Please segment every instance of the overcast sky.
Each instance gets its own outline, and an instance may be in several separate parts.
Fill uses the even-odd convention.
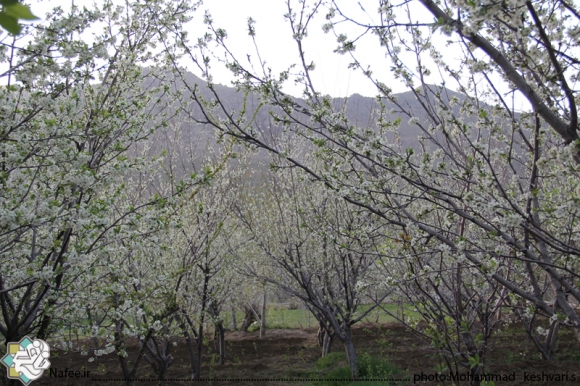
[[[279,72],[285,70],[292,63],[299,63],[297,45],[293,39],[290,24],[283,17],[288,11],[286,0],[204,0],[203,4],[195,14],[192,22],[187,27],[191,40],[195,41],[207,31],[207,26],[203,23],[204,11],[209,11],[214,19],[216,27],[224,28],[228,33],[227,45],[246,65],[248,53],[254,62],[257,57],[252,41],[247,32],[247,21],[250,16],[256,21],[257,41],[261,56],[274,71]],[[338,46],[335,36],[331,33],[325,34],[322,30],[328,8],[322,6],[311,24],[305,46],[307,61],[315,61],[316,69],[313,73],[315,87],[322,93],[338,97],[351,95],[357,93],[367,96],[376,96],[375,87],[357,71],[347,69],[348,65],[352,60],[349,56],[334,54],[333,50]],[[82,0],[63,0],[58,2],[38,0],[29,2],[34,13],[43,19],[53,7],[60,6],[67,10],[73,3],[79,6],[84,5]],[[376,64],[385,61],[384,53],[377,49],[376,39],[357,43],[357,54],[369,62]],[[371,21],[369,15],[363,12],[357,1],[343,0],[344,8],[349,14],[365,21]],[[232,79],[228,70],[214,62],[213,69],[215,82],[229,85]],[[360,0],[369,9],[369,14],[376,17],[377,0]],[[301,95],[301,87],[288,87],[285,91],[297,96]],[[355,35],[354,28],[346,28],[349,32],[349,38]],[[293,6],[299,7],[299,0],[292,0]],[[195,66],[188,66],[193,73],[197,72]],[[113,0],[121,5],[124,0]],[[95,0],[96,5],[103,2]]]
[[[299,64],[297,45],[293,39],[289,22],[284,19],[284,14],[288,12],[286,0],[205,0],[191,26],[191,34],[203,35],[206,27],[202,23],[204,10],[208,10],[211,14],[216,26],[226,29],[228,46],[244,64],[248,64],[246,53],[255,61],[255,49],[247,33],[247,19],[251,16],[256,22],[257,42],[262,58],[276,72],[280,72],[293,63]],[[304,43],[307,62],[314,61],[317,67],[312,74],[315,88],[324,94],[328,94],[334,97],[345,97],[357,93],[364,96],[373,97],[377,95],[376,87],[358,70],[348,69],[348,65],[354,60],[348,55],[342,55],[333,53],[337,46],[336,37],[332,32],[325,34],[322,30],[328,8],[321,8],[311,24],[308,37]],[[385,56],[384,48],[380,46],[375,35],[369,34],[356,43],[357,48],[354,54],[364,68],[370,64],[374,76],[397,92],[409,91],[406,87],[395,79],[390,71],[391,63]],[[379,24],[377,10],[378,0],[336,0],[342,11],[353,19],[363,23]],[[444,56],[447,64],[453,67],[459,63],[460,45],[454,44],[448,47],[446,43],[456,37],[450,37],[435,31],[432,42]],[[433,16],[423,7],[414,2],[410,2],[410,11],[414,22],[434,22]],[[430,58],[426,54],[422,64],[430,67],[432,75],[425,79],[429,84],[441,84],[443,80],[437,68],[430,62]],[[338,28],[341,33],[346,33],[350,40],[362,34],[362,29],[350,23],[342,23]],[[215,83],[229,84],[231,78],[226,70],[216,64],[213,68]],[[496,75],[490,74],[500,92],[507,94],[512,89]],[[529,104],[522,96],[516,96],[514,103],[516,110],[529,109]],[[290,84],[284,91],[300,97],[302,88]],[[445,79],[445,86],[456,91],[458,86],[452,79]],[[299,11],[299,0],[291,0],[296,12]],[[416,65],[412,59],[409,64],[412,70]]]
[[[290,23],[283,18],[288,11],[285,0],[206,0],[192,25],[191,34],[203,34],[205,26],[201,23],[204,9],[211,13],[217,27],[227,29],[229,46],[245,65],[249,63],[245,54],[250,54],[253,62],[256,58],[255,49],[247,32],[247,18],[252,17],[256,22],[256,39],[262,57],[276,73],[285,69],[292,63],[300,64],[296,42],[292,38]],[[315,87],[324,94],[339,97],[349,96],[355,93],[372,97],[376,96],[377,92],[373,84],[361,74],[359,70],[348,69],[348,65],[353,59],[348,55],[336,54],[332,52],[338,46],[335,35],[331,32],[325,34],[322,30],[328,8],[320,8],[309,29],[309,35],[304,44],[307,63],[315,62],[316,68],[312,74]],[[356,56],[360,60],[373,65],[373,71],[385,81],[391,78],[388,70],[390,66],[375,37],[369,36],[357,42]],[[340,1],[341,8],[356,19],[365,22],[372,22],[371,16],[376,19],[377,0],[363,0],[359,2],[352,0]],[[216,83],[228,83],[230,78],[227,71],[214,65]],[[354,38],[361,30],[345,24],[341,26],[341,31],[345,31],[350,38]],[[286,91],[298,97],[301,93],[301,87],[288,87]],[[299,7],[298,0],[293,0],[294,7]],[[398,90],[405,91],[401,84]],[[397,86],[395,82],[389,86]]]
[[[191,40],[195,41],[207,31],[207,26],[203,23],[204,11],[209,11],[216,27],[223,28],[228,32],[227,46],[244,65],[249,65],[247,54],[256,65],[257,55],[251,39],[247,32],[247,21],[250,16],[255,20],[256,38],[261,57],[276,74],[285,70],[292,64],[300,64],[296,42],[292,38],[292,33],[289,22],[283,17],[288,11],[286,0],[206,0],[196,13],[192,22],[187,25]],[[350,55],[343,55],[332,53],[338,45],[335,35],[331,32],[325,34],[322,29],[328,9],[322,6],[310,25],[309,35],[303,42],[307,63],[314,62],[317,68],[312,72],[314,86],[319,92],[336,97],[345,97],[357,93],[364,96],[373,97],[377,95],[376,87],[356,69],[349,69],[348,66],[353,60]],[[391,64],[374,35],[369,34],[362,39],[356,42],[355,58],[365,67],[370,64],[374,76],[397,92],[408,91],[403,85],[394,79],[390,71]],[[378,0],[337,0],[341,10],[354,19],[363,23],[378,24],[377,15]],[[435,43],[446,59],[448,65],[458,60],[457,44],[451,49],[445,47],[445,43],[449,38],[437,31],[433,37]],[[230,85],[232,77],[224,65],[213,60],[212,69],[215,83]],[[434,22],[433,17],[422,7],[411,1],[413,21]],[[338,27],[341,33],[346,33],[350,39],[357,37],[363,30],[350,23],[343,23]],[[42,17],[46,12],[57,4],[51,1],[42,1],[32,5],[33,11]],[[295,96],[301,96],[303,88],[288,82],[285,91]],[[441,84],[442,80],[437,70],[431,65],[432,74],[426,81],[432,84]],[[83,3],[79,0],[66,0],[59,4],[66,9],[74,1],[78,6]],[[300,0],[290,0],[295,12],[299,12]],[[528,102],[519,97],[517,109],[525,108]],[[503,84],[499,86],[500,91],[509,92],[506,83],[498,82]],[[446,87],[456,90],[454,83],[447,80]],[[184,63],[193,72],[199,74],[195,66]],[[424,64],[430,61],[426,56]],[[414,62],[409,62],[411,67],[415,66]],[[115,0],[122,4],[124,0]],[[97,4],[102,0],[95,0]]]

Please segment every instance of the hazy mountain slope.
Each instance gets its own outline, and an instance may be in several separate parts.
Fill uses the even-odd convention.
[[[398,137],[392,134],[391,138],[394,143],[404,148],[409,147],[416,148],[420,147],[418,138],[422,133],[418,126],[409,124],[410,117],[415,116],[428,127],[427,114],[423,106],[411,91],[396,94],[397,102],[405,111],[393,103],[385,103],[385,110],[390,113],[389,118],[392,122],[400,118]],[[189,124],[182,126],[182,134],[179,140],[180,146],[173,146],[173,151],[178,152],[181,163],[179,167],[185,173],[190,173],[195,169],[199,169],[201,165],[208,157],[211,148],[215,148],[215,129],[198,124]],[[351,125],[361,128],[374,128],[380,106],[376,98],[365,97],[358,94],[354,94],[347,98],[334,98],[333,103],[335,109],[344,111]],[[213,84],[221,102],[236,118],[243,105],[244,95],[233,87],[217,84]],[[275,141],[281,128],[274,124],[270,113],[271,107],[262,107],[256,116],[254,126],[262,135],[262,139],[270,143]],[[204,99],[209,101],[216,98],[203,80],[188,72],[185,79],[190,87],[196,84]],[[267,167],[272,156],[264,151],[260,151],[253,155],[250,162],[252,167],[259,169]],[[259,106],[259,98],[255,95],[247,95],[246,106],[248,112],[252,112]],[[464,95],[445,89],[441,92],[446,103],[450,97],[457,97],[460,101],[465,99]],[[189,92],[182,81],[175,81],[174,87],[179,88],[185,95],[184,101],[188,98]],[[165,132],[163,135],[156,134],[154,141],[166,141],[173,136]],[[192,103],[189,107],[195,115],[200,116],[199,107]],[[297,103],[306,106],[305,100],[295,98]],[[457,105],[453,110],[454,114],[460,115]],[[475,118],[468,118],[467,122],[475,122]],[[431,106],[438,106],[433,100]]]

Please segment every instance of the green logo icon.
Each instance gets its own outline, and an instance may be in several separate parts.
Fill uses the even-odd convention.
[[[9,342],[7,346],[7,353],[0,361],[7,367],[8,379],[17,379],[26,385],[42,376],[43,372],[50,367],[50,363],[48,359],[50,356],[50,346],[44,341],[39,339],[33,340],[25,337],[19,342]]]

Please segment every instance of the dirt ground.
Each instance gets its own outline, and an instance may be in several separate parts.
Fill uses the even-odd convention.
[[[313,374],[315,364],[321,353],[316,338],[316,328],[267,330],[266,339],[260,339],[257,332],[228,332],[226,336],[227,362],[223,366],[212,362],[213,344],[210,340],[205,348],[205,359],[202,369],[202,377],[214,379],[212,385],[256,384],[265,385],[308,385],[308,382],[240,381],[224,381],[224,379],[241,378],[277,379],[286,378],[307,378]],[[496,336],[489,344],[487,372],[507,375],[515,373],[515,381],[496,382],[496,385],[580,385],[580,347],[569,331],[562,331],[558,347],[558,361],[542,361],[523,331],[513,329]],[[394,378],[400,379],[399,385],[413,384],[415,376],[435,374],[435,368],[439,362],[433,350],[428,344],[400,325],[396,324],[380,325],[368,324],[355,327],[353,333],[357,355],[369,354],[389,361],[403,371]],[[50,361],[53,369],[78,371],[91,370],[88,378],[51,378],[47,372],[33,385],[124,385],[117,356],[110,354],[88,363],[88,356],[82,356],[78,353],[65,353],[53,350]],[[182,341],[177,340],[177,346],[171,352],[175,360],[166,376],[177,380],[167,381],[166,385],[209,385],[209,382],[188,382],[188,351]],[[156,385],[154,373],[146,361],[142,361],[137,376],[140,380],[135,385]],[[339,341],[335,340],[332,351],[344,351]],[[135,343],[130,349],[129,359],[133,358],[138,347]],[[415,384],[434,385],[438,382],[420,381]],[[384,381],[385,385],[394,383]],[[572,375],[577,379],[573,382]]]

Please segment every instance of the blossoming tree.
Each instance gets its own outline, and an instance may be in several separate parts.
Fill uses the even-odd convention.
[[[282,169],[265,179],[266,187],[242,204],[238,214],[241,224],[246,230],[249,239],[257,248],[259,256],[249,259],[245,250],[241,249],[239,260],[240,270],[301,300],[320,323],[325,333],[322,356],[328,354],[332,341],[335,337],[344,345],[352,375],[358,374],[358,364],[350,328],[371,312],[391,292],[389,287],[375,287],[369,279],[376,261],[378,240],[382,240],[384,222],[359,208],[345,202],[315,181],[308,181],[308,177],[299,170]],[[370,293],[379,297],[376,303],[369,304]],[[370,305],[366,308],[360,307],[364,302]]]
[[[227,115],[219,121],[206,114],[199,118],[228,134],[281,156],[288,164],[300,168],[347,200],[390,223],[387,258],[405,259],[407,272],[398,271],[395,282],[416,282],[409,294],[424,310],[444,299],[446,305],[430,317],[435,327],[450,338],[450,326],[456,333],[449,355],[459,354],[458,364],[477,375],[482,373],[482,345],[487,333],[480,335],[470,317],[475,314],[488,327],[506,303],[526,322],[526,328],[544,358],[551,359],[558,327],[570,328],[580,340],[580,318],[575,310],[580,299],[578,233],[578,123],[576,107],[578,93],[572,86],[577,80],[578,9],[566,1],[487,2],[375,1],[377,23],[368,24],[354,19],[341,9],[342,1],[293,2],[289,0],[286,18],[295,43],[299,71],[292,67],[276,76],[262,60],[257,67],[250,67],[227,51],[227,33],[208,20],[209,38],[195,46],[201,54],[193,59],[210,75],[207,48],[211,41],[223,48],[239,88],[258,95],[262,104],[269,106],[274,121],[287,132],[309,139],[323,162],[314,162],[287,151],[283,141],[270,141],[259,127],[250,128]],[[356,126],[329,97],[318,92],[311,75],[317,69],[303,49],[311,23],[322,9],[327,9],[325,30],[337,34],[338,52],[352,57],[352,65],[376,85],[378,106],[371,127]],[[357,56],[356,42],[371,37],[387,56],[392,79],[377,78],[371,69],[379,64],[365,62]],[[418,103],[400,103],[387,83],[394,79],[406,87]],[[408,119],[408,125],[419,135],[411,148],[399,141],[401,117]],[[281,90],[290,78],[304,86],[303,99],[291,98]],[[502,88],[529,103],[530,109],[519,113],[502,92]],[[435,43],[442,36],[449,36],[447,44],[459,55],[455,62],[447,60],[442,46]],[[339,29],[349,22],[361,27],[360,36],[351,39]],[[549,330],[534,328],[537,313],[550,320]],[[258,30],[252,19],[247,26],[251,40]],[[225,109],[217,94],[212,109]],[[425,18],[417,9],[423,7],[435,18]],[[207,111],[207,106],[198,98],[199,107]],[[424,292],[439,296],[428,300]],[[444,281],[434,281],[433,271]]]
[[[152,220],[148,229],[138,229],[137,220],[163,218],[165,197],[144,195],[133,201],[129,199],[133,191],[132,178],[140,171],[155,169],[149,155],[141,157],[133,151],[158,128],[167,126],[175,112],[172,93],[163,82],[168,73],[164,56],[154,51],[167,26],[179,20],[183,23],[195,4],[154,2],[129,2],[123,7],[107,2],[93,8],[72,6],[67,12],[58,7],[48,15],[46,22],[25,28],[20,36],[0,46],[0,60],[7,69],[2,75],[5,83],[0,89],[2,128],[0,132],[0,276],[0,333],[5,341],[17,341],[28,334],[45,339],[62,330],[71,318],[91,309],[82,289],[99,279],[96,266],[110,261],[120,242],[140,244],[157,225]],[[201,178],[186,178],[171,193],[175,196],[200,183]],[[94,29],[102,29],[100,34],[87,38]],[[155,64],[154,68],[144,72],[144,66]]]

